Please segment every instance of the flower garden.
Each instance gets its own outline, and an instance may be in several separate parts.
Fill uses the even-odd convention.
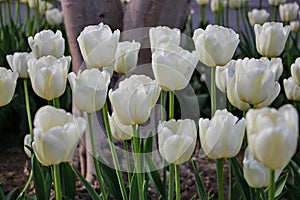
[[[0,2],[0,138],[5,141],[7,148],[21,143],[30,161],[30,174],[24,187],[8,191],[2,191],[3,183],[0,179],[0,199],[58,199],[76,199],[76,180],[83,186],[90,199],[141,199],[185,199],[181,192],[181,164],[191,163],[196,189],[190,198],[203,200],[214,199],[300,199],[299,119],[300,81],[299,7],[298,2],[282,0],[260,0],[255,3],[256,8],[250,8],[248,0],[197,0],[192,2],[200,8],[200,24],[194,27],[193,12],[187,17],[184,29],[160,25],[122,32],[103,22],[83,27],[76,39],[82,62],[77,72],[74,68],[75,55],[71,48],[63,9],[59,1],[18,0]],[[217,193],[211,193],[205,185],[194,157],[206,157],[215,163],[214,173],[217,184]],[[93,168],[93,181],[86,177],[72,161],[75,152],[81,144],[91,156]],[[149,64],[140,64],[142,51],[148,51]],[[108,155],[98,150],[103,142],[107,145]],[[210,6],[215,22],[207,17],[206,9]],[[229,27],[233,17],[228,13],[235,13],[236,27]],[[271,10],[262,9],[262,4],[268,4]],[[123,6],[137,2],[133,1],[122,2]],[[103,136],[100,144],[98,135],[100,131]],[[15,9],[12,15],[12,4]],[[152,188],[155,194],[149,193]],[[31,185],[34,189],[29,191]]]

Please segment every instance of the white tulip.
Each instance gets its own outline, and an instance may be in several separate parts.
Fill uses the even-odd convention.
[[[1,91],[0,100],[0,106],[3,106],[7,104],[12,100],[15,90],[17,82],[18,74],[17,72],[13,72],[10,70],[5,69],[7,68],[1,67],[0,68],[0,93]]]
[[[57,98],[63,94],[66,88],[67,76],[69,69],[71,58],[70,56],[57,59],[52,56],[46,56],[48,57],[43,57],[37,60],[33,58],[34,59],[29,59],[28,64],[28,71],[33,89],[36,94],[41,97],[47,100],[51,100]]]
[[[113,137],[117,139],[118,140],[128,140],[132,138],[133,134],[132,130],[132,126],[130,125],[126,125],[122,124],[115,113],[114,111],[111,116],[110,118],[109,116],[111,130]]]
[[[212,159],[226,158],[230,158],[235,156],[239,151],[241,147],[243,140],[245,131],[246,123],[244,118],[238,121],[237,117],[233,115],[225,109],[226,110],[217,110],[215,114],[211,120],[207,119],[199,118],[199,133],[200,137],[201,147],[207,156]]]
[[[227,88],[228,76],[233,74],[235,72],[235,68],[236,60],[231,60],[228,64],[222,67],[221,66],[217,66],[216,69],[216,80],[215,78],[216,85],[221,92],[226,93]]]
[[[53,5],[51,3],[44,1],[40,1],[39,4],[39,13],[43,16],[45,15],[47,10],[49,10],[53,8]]]
[[[294,78],[295,77],[288,77],[290,78],[286,79],[283,80],[284,90],[287,97],[287,99],[294,101],[300,101],[300,87],[296,82]]]
[[[34,56],[32,52],[31,53],[23,52],[21,53],[17,52],[12,55],[7,55],[6,58],[8,63],[13,71],[18,72],[20,78],[27,78],[29,77],[28,72],[28,65],[27,63],[30,58],[34,58]]]
[[[270,169],[279,169],[283,168],[288,164],[295,152],[297,147],[299,130],[298,123],[298,114],[296,109],[291,105],[287,104],[277,109],[272,108],[252,109],[248,111],[246,116],[247,122],[247,136],[249,145],[249,149],[255,158],[265,166]]]
[[[197,137],[197,132],[194,120],[187,119],[181,120],[175,120],[173,119],[169,121],[160,122],[158,126],[158,135],[159,151],[162,157],[167,161],[174,164],[178,165],[188,161],[191,157],[194,151],[196,143]]]
[[[100,68],[107,67],[113,64],[114,59],[118,44],[120,34],[119,30],[112,32],[109,26],[102,23],[98,25],[92,25],[85,27],[83,31],[82,31],[77,39],[83,58],[89,68]]]
[[[56,8],[48,10],[46,12],[46,19],[48,23],[52,26],[58,25],[62,23],[63,17],[63,12]]]
[[[233,9],[239,9],[242,5],[242,1],[244,0],[229,0],[229,7]]]
[[[299,21],[290,21],[291,32],[292,32],[296,33],[299,29],[300,23]]]
[[[87,69],[82,72],[78,72],[77,77],[74,72],[69,73],[68,77],[72,90],[73,96],[73,100],[75,104],[78,109],[85,112],[92,113],[97,111],[101,109],[106,101],[107,92],[110,81],[110,75],[108,72],[93,68],[94,69]]]
[[[238,45],[239,41],[239,35],[237,34],[231,29],[216,25],[208,25],[205,30],[199,28],[194,31],[193,39],[195,44],[195,47],[200,56],[200,61],[206,65],[214,67],[217,66],[223,66],[227,64],[231,60]]]
[[[256,48],[259,54],[260,54],[265,57],[275,57],[279,56],[282,52],[285,46],[290,30],[290,26],[285,26],[284,28],[282,23],[272,22],[267,22],[262,25],[256,24],[254,25],[254,29],[256,38]]]
[[[209,0],[196,0],[196,3],[202,6],[204,6],[208,4]]]
[[[299,7],[298,3],[294,2],[295,3],[289,3],[283,4],[279,6],[279,11],[280,17],[283,22],[289,22],[295,20],[299,11]]]
[[[65,44],[64,43],[65,41],[60,30],[57,30],[55,34],[52,30],[44,30],[34,35],[36,36],[32,37],[31,35],[28,39],[28,41],[29,45],[36,59],[38,59],[44,56],[52,55],[53,56],[57,58],[59,58],[63,57],[64,52],[65,48]]]
[[[121,123],[125,125],[143,124],[147,121],[150,115],[151,110],[155,105],[159,97],[161,89],[157,83],[150,78],[144,75],[133,75],[119,83],[119,87],[115,90],[109,90],[109,96],[113,109]]]
[[[162,49],[156,50],[152,55],[152,67],[155,79],[162,88],[163,90],[168,91],[172,91],[184,89],[188,84],[191,78],[193,72],[198,62],[199,58],[197,51],[190,52],[185,50],[178,46],[168,44],[165,46],[160,45]]]
[[[32,143],[31,136],[32,135],[28,134],[26,136],[25,134],[24,141],[24,151],[26,155],[30,158],[31,158],[32,154],[29,148],[27,147],[31,147],[31,141]]]
[[[251,26],[255,26],[253,25],[257,24],[261,25],[267,21],[270,15],[265,9],[253,9],[253,10],[248,12],[248,18],[251,25]]]
[[[34,140],[32,144],[33,149],[37,158],[41,164],[45,166],[49,166],[54,164],[58,164],[62,162],[68,162],[71,158],[78,143],[86,128],[86,122],[84,118],[78,117],[76,118],[69,113],[62,109],[58,109],[51,106],[44,106],[38,110],[35,116],[34,123],[35,128],[33,130],[34,136]]]
[[[210,3],[211,11],[215,13],[218,12],[219,8],[219,0],[211,0],[211,5]]]
[[[116,71],[118,73],[126,74],[130,71],[134,70],[136,68],[138,59],[138,55],[141,44],[139,42],[131,41],[133,42],[126,41],[124,42],[122,42],[118,43],[118,45],[115,56],[114,67],[114,71]]]
[[[298,86],[299,84],[300,86],[300,57],[298,58],[297,58],[293,64],[291,66],[291,74]]]
[[[282,4],[286,2],[286,0],[268,0],[268,3],[273,6],[280,6],[278,5]]]

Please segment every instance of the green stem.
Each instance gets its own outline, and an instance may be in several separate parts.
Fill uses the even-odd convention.
[[[200,7],[201,15],[201,19],[203,23],[203,25],[206,21],[205,14],[205,5],[201,5]]]
[[[175,165],[175,179],[176,195],[176,200],[180,200],[181,199],[180,194],[180,178],[179,169],[179,165]]]
[[[223,13],[222,8],[222,0],[218,0],[218,5],[217,20],[217,24],[219,25],[223,25],[221,24],[222,18],[222,11]]]
[[[229,25],[229,6],[227,2],[226,7],[226,13],[225,13],[226,15],[225,18],[226,16],[225,21],[225,26],[228,27]]]
[[[98,180],[99,185],[102,195],[106,200],[107,198],[107,196],[105,188],[103,179],[102,178],[99,164],[97,159],[98,157],[98,156],[95,145],[93,132],[92,123],[92,115],[91,113],[87,113],[88,117],[88,127],[90,139],[92,151],[93,158],[94,164],[95,169]]]
[[[224,196],[223,183],[223,170],[224,160],[222,157],[221,159],[217,159],[216,162],[217,173],[217,177],[218,193],[218,199],[220,200],[224,200]]]
[[[263,191],[264,190],[260,188],[256,188],[255,191],[255,199],[258,200],[262,199],[261,196],[261,194],[264,195]]]
[[[54,98],[53,101],[53,106],[57,108],[60,108],[60,105],[59,98]]]
[[[290,72],[291,64],[291,57],[290,53],[291,55],[290,46],[290,36],[288,36],[286,43],[286,47],[287,61],[287,65]]]
[[[273,6],[273,13],[272,11],[273,17],[273,21],[276,22],[277,21],[278,11],[279,7],[277,6]]]
[[[20,11],[20,4],[19,0],[16,0],[15,5],[15,21],[17,25],[20,25],[21,24]]]
[[[169,93],[169,120],[174,119],[174,93],[175,92],[171,91]]]
[[[168,196],[168,200],[173,200],[174,190],[174,176],[175,166],[174,164],[170,164],[169,167],[169,185]]]
[[[108,113],[107,102],[105,102],[103,109],[102,108],[104,120],[107,134],[109,141],[110,148],[112,153],[113,162],[114,164],[117,176],[123,199],[124,200],[128,200],[128,198],[125,186],[120,169],[119,160],[118,162],[116,150],[115,148],[113,139],[109,122]]]
[[[211,94],[210,93],[211,97],[211,118],[212,118],[216,111],[216,88],[215,79],[216,67],[211,67],[211,92],[210,90]]]
[[[274,200],[275,188],[275,170],[271,169],[270,168],[270,172],[269,187],[268,200]]]
[[[11,9],[10,1],[7,1],[8,8],[9,22],[9,28],[10,32],[13,30],[11,30],[13,22],[12,16]]]
[[[26,16],[25,21],[23,25],[23,30],[28,32],[25,33],[27,33],[26,36],[30,35],[30,32],[32,28],[31,28],[30,13],[30,9],[28,1],[26,4]],[[28,27],[25,26],[28,25]]]
[[[126,160],[127,168],[128,181],[128,185],[131,185],[131,169],[130,162],[129,153],[128,142],[126,139],[124,142],[124,147]]]
[[[29,131],[31,136],[31,141],[35,140],[34,139],[33,134],[32,121],[30,109],[30,104],[28,90],[28,79],[25,78],[23,81],[24,86],[25,102],[27,115],[27,119],[29,127]]]
[[[262,0],[259,0],[259,5],[258,9],[262,9]]]
[[[133,135],[133,146],[135,162],[135,168],[137,175],[138,189],[139,195],[139,199],[144,200],[144,191],[142,174],[141,165],[142,164],[140,158],[141,153],[140,155],[141,150],[139,136],[137,128],[137,125],[132,125]]]
[[[55,199],[58,200],[62,200],[61,185],[60,175],[59,166],[58,164],[54,164],[52,167],[54,179],[55,195]]]
[[[166,119],[165,112],[165,91],[162,90],[161,93],[161,99],[160,97],[161,103],[161,121],[164,121]]]
[[[235,9],[236,11],[236,19],[237,31],[239,35],[240,33],[240,24],[239,17],[240,19],[239,13],[239,9]]]
[[[21,199],[22,195],[23,196],[30,185],[31,180],[32,182],[33,176],[33,171],[31,170],[30,174],[25,186],[19,195],[17,199]]]

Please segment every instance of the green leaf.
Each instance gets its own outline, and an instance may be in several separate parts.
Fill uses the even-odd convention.
[[[2,189],[2,183],[0,181],[0,200],[4,200],[5,198],[4,193]]]
[[[137,177],[137,173],[133,173],[133,175],[131,181],[130,189],[129,198],[130,199],[134,200],[135,199],[139,199],[138,184]]]
[[[287,173],[284,175],[280,176],[278,180],[275,183],[275,192],[274,197],[277,198],[282,199],[280,198],[279,198],[282,194],[284,188],[288,177],[288,173]],[[268,187],[265,191],[265,195],[267,199],[268,197],[268,189],[269,191]]]
[[[32,163],[33,177],[35,190],[37,198],[38,199],[49,199],[49,196],[47,194],[46,185],[43,173],[38,161],[37,160],[35,155],[33,153],[32,158]]]
[[[153,142],[153,135],[152,137],[150,133],[150,136],[147,137],[144,142],[144,151],[142,152],[147,153],[148,153],[152,152]]]
[[[72,168],[73,171],[81,182],[85,187],[87,190],[90,196],[93,200],[101,200],[101,199],[95,190],[88,182],[81,174],[73,165]]]
[[[7,200],[13,200],[17,199],[20,193],[18,188],[14,188],[12,191],[7,194],[6,199]]]
[[[72,169],[72,168],[68,162],[64,163],[61,163],[59,166],[60,170],[61,180],[62,194],[65,199],[74,199],[75,197],[76,188],[76,184],[75,175]]]
[[[208,200],[208,196],[205,190],[205,187],[199,175],[197,166],[194,160],[192,160],[193,170],[194,168],[194,173],[196,181],[197,186],[197,190],[199,197],[200,200]]]

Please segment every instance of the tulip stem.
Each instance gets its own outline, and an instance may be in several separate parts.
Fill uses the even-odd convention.
[[[60,175],[59,166],[58,164],[54,164],[52,167],[54,179],[55,195],[55,199],[58,200],[62,200],[61,185]]]
[[[98,155],[95,146],[93,131],[92,124],[92,115],[91,113],[87,113],[88,117],[88,128],[90,139],[92,151],[93,158],[94,164],[95,169],[98,180],[98,182],[101,192],[103,195],[104,199],[108,199],[106,198],[107,196],[105,188],[104,183],[104,182],[102,178],[100,169],[98,161]]]
[[[60,105],[59,98],[54,98],[53,100],[53,104],[55,108],[60,108]]]
[[[138,189],[139,195],[139,199],[144,200],[143,181],[141,169],[140,150],[140,142],[139,138],[138,129],[137,125],[132,125],[133,135],[133,146],[135,162],[135,168],[137,175]]]
[[[223,171],[224,159],[222,158],[216,160],[217,176],[218,193],[218,199],[220,200],[224,200],[224,196],[223,183]]]
[[[259,10],[262,9],[262,0],[259,0],[259,7],[258,8]]]
[[[174,174],[175,168],[174,164],[170,164],[169,167],[169,185],[168,196],[168,200],[173,200],[174,190]]]
[[[23,196],[30,185],[31,180],[32,182],[33,175],[33,171],[31,170],[30,174],[25,186],[22,191],[19,195],[17,199],[21,199],[22,195]]]
[[[273,6],[273,21],[276,22],[277,21],[278,11],[279,7],[277,6]]]
[[[160,96],[161,100],[160,98],[161,102],[161,121],[164,121],[166,119],[165,112],[165,91],[162,90],[161,93],[161,98]]]
[[[174,93],[175,92],[171,91],[169,93],[169,120],[174,119]]]
[[[33,134],[32,121],[30,109],[30,104],[28,90],[28,80],[26,77],[23,82],[24,83],[24,87],[25,101],[27,116],[28,123],[29,127],[30,137],[31,135],[31,141],[35,140],[34,139]]]
[[[110,126],[109,122],[108,113],[107,102],[105,102],[103,109],[102,108],[104,120],[107,134],[109,141],[110,148],[112,153],[113,162],[114,164],[117,176],[119,185],[120,187],[123,200],[128,200],[128,198],[125,186],[120,169],[119,161],[118,160],[116,150],[114,144],[114,143]]]
[[[179,169],[179,165],[175,165],[175,179],[176,195],[176,200],[180,200],[181,199],[180,194],[180,178]]]
[[[128,183],[130,186],[131,184],[131,171],[130,160],[129,156],[128,141],[126,140],[124,140],[124,146],[126,161],[127,167]]]
[[[203,25],[206,21],[205,14],[205,5],[201,5],[200,7],[201,13],[201,20],[203,23]]]
[[[211,67],[211,92],[210,90],[211,94],[210,93],[211,97],[211,118],[212,118],[216,111],[216,86],[215,81],[216,67]]]
[[[270,168],[270,172],[269,187],[268,200],[274,200],[275,186],[275,170],[271,169]]]
[[[236,20],[237,30],[238,34],[242,33],[240,31],[240,24],[239,17],[240,19],[239,13],[239,9],[235,9],[236,11]]]

